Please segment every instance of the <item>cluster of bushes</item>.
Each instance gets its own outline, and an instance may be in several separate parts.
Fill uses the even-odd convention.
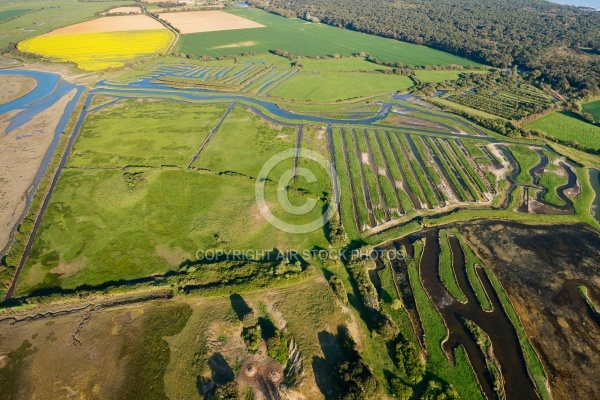
[[[384,391],[381,383],[377,380],[369,366],[360,355],[353,340],[346,329],[341,329],[338,335],[338,341],[343,352],[345,360],[339,363],[335,369],[337,380],[337,389],[342,400],[378,400],[382,398]]]
[[[354,258],[347,261],[347,267],[349,271],[356,283],[362,299],[367,321],[371,328],[375,331],[386,341],[392,340],[398,334],[398,328],[391,318],[381,310],[378,294],[368,275],[368,270],[372,265],[373,261],[368,258]]]
[[[249,353],[255,354],[258,350],[260,346],[262,339],[261,328],[258,321],[258,317],[254,311],[255,310],[249,309],[245,315],[243,316],[241,320],[243,328],[242,331],[241,336],[245,343]]]
[[[403,335],[399,334],[396,340],[395,351],[396,362],[398,369],[402,372],[403,376],[407,382],[413,385],[419,383],[424,375],[426,366],[421,354],[420,349],[416,348],[414,344],[406,339]]]
[[[327,223],[324,227],[324,232],[326,237],[330,244],[335,245],[333,246],[340,245],[347,243],[348,239],[341,220],[339,212],[336,212],[332,217]]]
[[[346,290],[343,283],[340,278],[336,275],[331,275],[328,281],[330,286],[333,291],[335,295],[344,305],[348,305],[348,298]]]
[[[283,331],[275,329],[274,333],[266,339],[267,353],[269,357],[276,361],[285,366],[289,357],[288,342]]]

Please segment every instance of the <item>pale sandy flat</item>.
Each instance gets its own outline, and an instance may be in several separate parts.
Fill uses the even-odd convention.
[[[103,14],[106,15],[112,14],[127,13],[132,13],[141,14],[141,8],[139,7],[118,7],[113,9],[112,9],[105,13]]]
[[[65,35],[74,34],[93,33],[146,30],[168,29],[159,22],[145,15],[141,14],[139,15],[108,16],[58,29],[42,36]]]
[[[26,203],[25,196],[29,187],[32,183],[46,153],[54,137],[56,128],[68,103],[72,100],[76,93],[74,89],[44,111],[32,117],[30,121],[5,136],[5,130],[9,123],[8,118],[12,117],[15,113],[0,114],[0,251],[8,242],[10,233],[24,211]]]
[[[159,14],[160,18],[168,22],[179,30],[181,34],[231,30],[241,29],[256,28],[264,27],[264,25],[255,22],[238,16],[221,11],[192,11],[187,12],[163,13]]]
[[[0,75],[0,92],[0,105],[4,104],[21,97],[32,91],[37,86],[37,81],[33,78],[25,76],[13,75]]]

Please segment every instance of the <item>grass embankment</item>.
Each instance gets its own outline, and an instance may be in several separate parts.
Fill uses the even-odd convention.
[[[458,285],[454,271],[452,250],[448,241],[448,236],[449,232],[446,230],[441,230],[439,234],[440,248],[440,253],[438,271],[441,280],[448,291],[454,298],[460,302],[465,303],[468,301],[466,297]]]
[[[62,159],[68,144],[70,136],[73,132],[77,121],[83,109],[87,95],[87,91],[84,91],[77,103],[70,119],[64,130],[65,134],[61,135],[55,151],[52,157],[44,175],[41,179],[37,189],[33,196],[29,209],[26,215],[15,233],[14,241],[8,250],[0,267],[0,299],[3,299],[13,277],[15,270],[24,254],[27,242],[32,231],[39,212]]]
[[[445,230],[445,236],[452,235],[458,240],[465,259],[465,267],[469,283],[481,308],[485,311],[492,311],[493,309],[488,296],[476,272],[476,265],[483,266],[483,262],[478,258],[465,241],[456,228],[455,228]]]

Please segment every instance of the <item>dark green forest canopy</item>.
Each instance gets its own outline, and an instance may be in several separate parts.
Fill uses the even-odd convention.
[[[314,17],[327,24],[426,45],[498,67],[517,65],[529,72],[529,77],[550,84],[561,92],[585,96],[600,92],[600,12],[556,4],[541,0],[301,0],[249,0],[250,4],[285,16]]]

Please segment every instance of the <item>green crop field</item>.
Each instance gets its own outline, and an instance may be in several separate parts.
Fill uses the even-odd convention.
[[[573,114],[566,112],[553,112],[525,125],[526,128],[539,130],[557,139],[564,141],[574,141],[589,149],[600,149],[600,127],[591,124],[583,121]]]
[[[582,105],[582,111],[585,113],[590,113],[594,118],[595,122],[600,122],[600,100],[597,100],[592,102],[586,103]]]
[[[34,10],[30,8],[26,9],[13,9],[0,11],[0,23],[7,20],[11,19],[26,13],[32,10]]]
[[[303,72],[286,81],[270,92],[270,96],[294,100],[307,101],[330,102],[347,99],[367,97],[383,93],[403,91],[412,86],[412,82],[408,77],[392,75],[358,73],[346,72],[342,73],[326,72],[321,72],[317,74]]]
[[[350,56],[362,51],[367,52],[386,62],[398,62],[415,66],[456,64],[465,66],[478,64],[469,60],[429,48],[328,26],[324,24],[314,24],[298,19],[288,19],[256,9],[231,9],[227,12],[264,24],[264,28],[244,29],[181,35],[179,50],[185,54],[204,55],[215,57],[252,52],[266,52],[278,49],[302,56]]]
[[[82,131],[70,157],[69,167],[120,167],[128,165],[156,166],[165,165],[183,166],[187,165],[208,134],[215,126],[224,113],[227,106],[222,104],[204,105],[195,105],[171,101],[147,101],[125,100],[93,113],[85,121]]]

